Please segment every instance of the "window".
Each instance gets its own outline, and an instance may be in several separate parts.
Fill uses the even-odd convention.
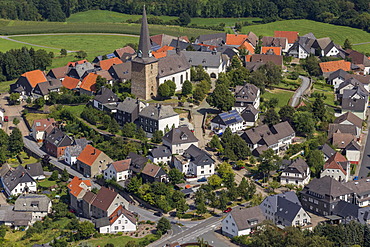
[[[122,230],[126,229],[125,228],[124,224],[122,227]]]
[[[298,219],[295,223],[295,225],[299,225],[299,221]]]
[[[115,225],[114,230],[118,230],[118,226],[116,226]]]
[[[120,221],[119,219],[118,224],[121,224],[121,220]]]

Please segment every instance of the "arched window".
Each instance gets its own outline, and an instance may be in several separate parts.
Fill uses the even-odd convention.
[[[183,75],[181,75],[181,80],[180,81],[182,85],[183,82]]]

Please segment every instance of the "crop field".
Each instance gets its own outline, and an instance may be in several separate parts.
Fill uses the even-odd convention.
[[[354,44],[366,42],[370,42],[370,34],[362,30],[349,27],[335,25],[307,20],[286,20],[284,21],[279,21],[271,23],[248,26],[243,27],[242,32],[247,33],[250,31],[254,32],[257,35],[269,36],[273,36],[275,30],[284,31],[297,31],[301,35],[308,34],[306,33],[312,32],[316,38],[329,37],[336,43],[343,46],[345,38],[348,38],[352,44]],[[366,44],[360,45],[353,45],[354,49],[364,52],[370,52],[370,43]]]

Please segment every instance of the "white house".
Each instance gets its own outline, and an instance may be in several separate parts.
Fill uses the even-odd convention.
[[[34,120],[32,127],[32,137],[38,142],[42,142],[45,138],[47,133],[51,132],[52,128],[53,129],[56,122],[55,121],[53,118],[49,118],[47,119],[42,119]]]
[[[335,125],[336,124],[345,125],[352,125],[356,126],[356,136],[359,137],[362,132],[362,126],[363,120],[351,112],[347,112],[347,113],[341,115],[334,120]]]
[[[25,170],[26,168],[28,174],[35,180],[40,180],[45,179],[45,175],[43,170],[41,162],[37,162],[37,163],[28,164],[25,166]]]
[[[135,217],[132,213],[125,209],[121,206],[119,206],[109,217],[105,217],[97,219],[95,223],[96,227],[99,231],[101,233],[108,233],[129,232],[136,231],[137,229],[137,221]]]
[[[162,139],[163,141],[163,145],[169,147],[173,155],[174,154],[183,154],[185,150],[186,150],[192,145],[196,145],[194,146],[198,147],[199,140],[195,137],[194,133],[187,127],[177,127],[179,128],[174,128],[164,135]]]
[[[256,109],[258,109],[260,104],[260,89],[254,85],[249,83],[247,83],[243,86],[236,86],[235,91],[235,96],[234,94],[235,99],[235,103],[233,107],[232,106],[232,110],[236,110],[240,113],[250,105],[251,105]]]
[[[293,226],[306,226],[311,224],[311,218],[307,212],[303,209],[297,195],[292,191],[280,194],[267,196],[259,206],[267,219],[272,221],[274,224],[284,226],[282,227]]]
[[[75,139],[74,141],[72,145],[73,146],[68,146],[65,150],[65,155],[64,153],[65,158],[65,162],[71,166],[76,164],[77,160],[77,158],[87,145],[90,142],[85,138]]]
[[[351,141],[353,142],[349,143],[345,149],[345,154],[348,160],[348,161],[353,162],[358,162],[360,161],[361,153],[361,147],[358,143],[357,141]]]
[[[170,164],[170,163],[172,159],[172,155],[171,150],[166,146],[161,146],[163,145],[156,147],[151,150],[148,155],[148,159],[152,161],[152,162],[156,164],[161,163]]]
[[[5,110],[1,108],[0,109],[0,128],[2,128],[3,127],[4,117]]]
[[[52,212],[52,200],[45,195],[29,194],[27,195],[23,195],[19,196],[15,202],[14,209],[14,211],[21,212],[31,212],[32,214],[32,221],[39,221],[41,220],[50,213]]]
[[[299,158],[291,162],[290,165],[284,169],[280,177],[280,182],[282,185],[291,184],[298,186],[303,186],[309,183],[310,179],[310,169],[307,164],[303,159]]]
[[[210,154],[192,144],[184,153],[183,155],[178,155],[174,157],[174,167],[181,171],[183,173],[189,178],[194,178],[194,179],[206,177],[207,178],[215,173],[215,162],[212,158]]]
[[[103,86],[99,92],[98,92],[94,98],[93,103],[94,108],[98,109],[102,111],[105,110],[105,105],[115,105],[118,101],[118,97],[111,89],[104,87]]]
[[[131,159],[127,159],[125,160],[117,161],[110,164],[109,164],[107,169],[103,172],[104,176],[104,179],[112,179],[116,181],[117,182],[124,181],[131,177],[132,174],[130,169]]]
[[[2,168],[1,175],[2,173],[1,180],[5,191],[8,196],[12,196],[25,193],[33,193],[37,192],[37,187],[36,182],[32,177],[32,176],[28,174],[24,167],[20,165],[17,168],[13,169],[8,166],[4,165]]]
[[[340,153],[336,152],[324,165],[323,170],[320,175],[321,178],[327,176],[328,176],[340,182],[347,182],[349,181],[350,171],[350,164],[346,158],[342,155]]]
[[[231,110],[231,111],[218,114],[218,115],[211,120],[211,130],[217,134],[223,134],[227,127],[229,127],[232,133],[235,133],[244,129],[244,121],[243,119],[237,111],[238,110]]]
[[[222,226],[222,234],[231,238],[237,236],[249,235],[254,229],[255,231],[260,224],[266,219],[260,207],[258,206],[248,208],[235,208],[229,213],[226,216],[221,222]]]

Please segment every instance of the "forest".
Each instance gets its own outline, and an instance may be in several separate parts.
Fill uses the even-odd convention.
[[[265,23],[283,19],[308,19],[328,23],[359,28],[370,32],[370,0],[364,0],[261,0],[257,1],[251,0],[185,0],[181,1],[171,0],[161,0],[159,1],[147,0],[49,0],[0,0],[0,18],[26,20],[43,20],[64,22],[71,14],[83,11],[94,9],[109,10],[127,14],[141,14],[144,3],[147,9],[148,14],[157,15],[178,16],[182,13],[186,13],[192,17],[261,17]]]

